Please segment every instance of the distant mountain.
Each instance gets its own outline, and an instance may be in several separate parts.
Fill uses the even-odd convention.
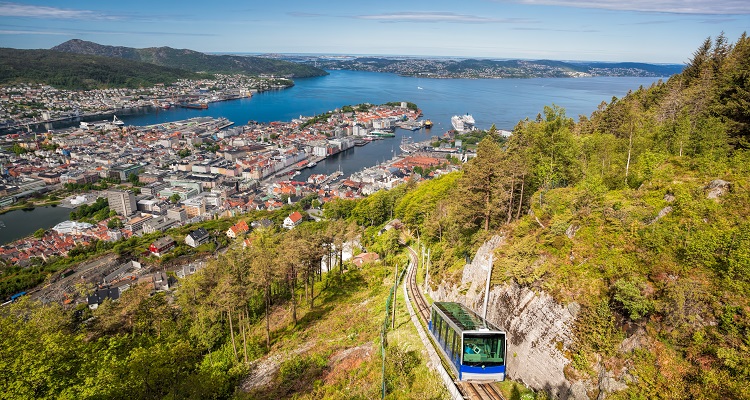
[[[620,76],[665,77],[680,73],[684,66],[675,64],[653,64],[625,62],[621,63],[601,62],[572,62],[549,60],[535,60],[443,59],[396,57],[365,57],[332,59],[327,57],[306,57],[281,57],[286,59],[304,62],[328,69],[338,69],[395,73],[399,75],[440,78],[523,78],[601,76]]]
[[[51,50],[24,50],[5,48],[0,48],[0,84],[27,82],[44,83],[63,89],[77,90],[110,87],[128,87],[151,86],[158,83],[169,83],[182,78],[199,78],[203,75],[183,70],[130,60],[97,56],[65,53]]]
[[[306,77],[322,76],[328,74],[323,70],[315,67],[282,60],[257,57],[229,55],[211,55],[187,49],[177,49],[166,47],[144,48],[140,49],[127,47],[102,45],[92,42],[77,39],[73,39],[51,48],[56,51],[71,53],[121,58],[177,68],[195,72],[220,73],[238,73],[250,75],[271,75],[300,78]]]

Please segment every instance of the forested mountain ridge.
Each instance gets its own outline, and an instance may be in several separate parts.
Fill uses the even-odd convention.
[[[136,88],[142,86],[151,86],[158,83],[170,83],[180,79],[197,79],[205,76],[181,69],[155,65],[143,62],[105,57],[67,53],[49,50],[23,50],[7,48],[0,48],[0,84],[33,82],[44,83],[63,89],[79,90],[109,87],[125,87]]]
[[[144,48],[140,49],[120,46],[108,46],[78,39],[73,39],[52,48],[52,50],[70,53],[94,55],[116,58],[122,58],[197,72],[218,73],[237,73],[249,75],[267,75],[286,76],[294,78],[322,76],[328,73],[316,67],[285,61],[259,57],[224,55],[211,55],[187,49],[175,49],[167,47]]]

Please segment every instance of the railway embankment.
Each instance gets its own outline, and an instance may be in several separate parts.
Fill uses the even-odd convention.
[[[508,364],[509,378],[522,382],[534,390],[543,390],[555,398],[566,399],[589,399],[587,392],[608,392],[623,387],[603,369],[598,382],[572,381],[566,377],[565,369],[571,361],[567,356],[574,340],[573,325],[580,309],[577,303],[559,304],[549,294],[513,283],[491,286],[487,310],[487,319],[506,331],[509,337]],[[493,251],[504,244],[503,236],[495,236],[481,246],[471,263],[465,265],[460,282],[452,283],[445,281],[431,289],[430,296],[436,301],[453,301],[462,303],[482,315],[487,269]]]

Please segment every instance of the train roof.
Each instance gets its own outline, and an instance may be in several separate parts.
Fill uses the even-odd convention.
[[[436,302],[432,305],[439,310],[458,327],[465,331],[473,331],[484,330],[501,331],[501,330],[482,318],[471,310],[460,303],[450,302]]]

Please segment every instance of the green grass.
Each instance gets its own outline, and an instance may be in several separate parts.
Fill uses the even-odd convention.
[[[393,273],[391,267],[376,263],[364,266],[361,270],[352,269],[341,274],[335,271],[325,275],[322,282],[316,282],[315,307],[311,310],[305,303],[298,308],[298,325],[292,326],[288,304],[276,308],[272,315],[272,346],[266,356],[282,358],[281,368],[270,387],[239,395],[240,398],[266,399],[290,398],[303,399],[368,399],[381,397],[382,362],[380,348],[380,332],[385,314],[385,302],[393,283]],[[442,399],[448,397],[438,377],[426,367],[422,346],[404,303],[402,291],[399,286],[397,304],[396,330],[388,334],[388,342],[386,374],[388,391],[387,398],[395,399],[418,398]],[[264,337],[265,320],[261,319],[248,332],[256,341]],[[288,382],[291,375],[298,376],[293,385]]]

